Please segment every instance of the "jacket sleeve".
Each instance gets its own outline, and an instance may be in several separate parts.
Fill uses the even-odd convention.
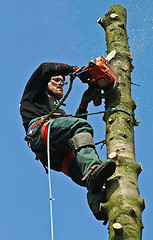
[[[44,62],[46,63],[42,63],[34,72],[30,78],[26,86],[25,90],[28,91],[33,91],[33,90],[38,92],[42,89],[43,90],[47,85],[47,84],[52,76],[64,75],[68,75],[69,73],[73,72],[73,66],[69,66],[68,64],[60,63],[48,62]]]

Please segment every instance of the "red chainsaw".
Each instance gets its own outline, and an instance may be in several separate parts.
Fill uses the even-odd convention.
[[[102,102],[102,98],[105,98],[112,90],[118,86],[118,77],[108,64],[106,60],[101,56],[90,61],[87,66],[83,67],[80,71],[79,70],[76,74],[83,83],[88,83],[89,86],[92,87],[95,94],[95,97],[93,101],[95,106],[97,106],[101,104]],[[104,93],[100,93],[102,89]]]

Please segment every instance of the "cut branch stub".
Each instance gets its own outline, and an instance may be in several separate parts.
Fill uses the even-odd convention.
[[[143,169],[141,163],[137,163],[137,174],[139,175],[141,173]]]
[[[111,152],[108,157],[110,158],[108,159],[113,159],[115,161],[117,159],[117,155],[116,152]]]
[[[114,223],[113,226],[114,232],[116,237],[117,236],[122,236],[123,234],[123,228],[121,224],[119,223]]]
[[[121,69],[122,70],[125,72],[129,71],[128,70],[128,66],[126,65],[124,66],[122,66]]]
[[[106,57],[107,58],[105,58],[108,62],[114,58],[115,58],[115,56],[117,52],[116,50],[112,50]]]
[[[118,167],[119,163],[120,164],[117,158],[117,153],[115,152],[111,152],[108,156],[109,159],[113,159]]]
[[[118,19],[118,15],[114,13],[113,13],[109,15],[111,16],[110,17],[113,19]]]
[[[128,54],[128,56],[131,62],[133,59],[133,55],[130,51]]]
[[[99,23],[105,30],[105,23],[104,18],[100,17],[97,21],[97,23]]]

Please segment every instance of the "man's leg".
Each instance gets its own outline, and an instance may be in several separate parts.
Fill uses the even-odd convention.
[[[54,170],[61,171],[62,167],[61,166],[63,162],[61,161],[62,157],[67,160],[67,154],[69,155],[72,151],[72,147],[75,154],[73,160],[67,163],[66,162],[63,164],[69,164],[69,166],[66,166],[68,175],[72,178],[73,181],[82,186],[86,186],[87,181],[82,181],[82,179],[90,170],[94,165],[100,166],[103,162],[98,156],[95,151],[94,146],[93,140],[92,138],[93,130],[89,123],[85,119],[69,118],[60,118],[53,121],[52,123],[50,135],[50,145],[58,151],[53,153],[56,154],[50,158]],[[100,192],[96,194],[91,193],[90,188],[87,195],[89,205],[93,213],[97,219],[102,220],[106,217],[102,213],[102,211],[99,211],[99,205],[97,205],[97,201],[103,202],[104,198],[104,194]],[[36,149],[40,150],[41,147],[43,155],[42,160],[44,155],[44,148],[40,137],[40,138],[36,145],[40,145],[38,143],[41,143],[40,146],[36,146]],[[76,135],[77,144],[75,147],[76,141],[72,144],[68,143],[71,138],[71,143],[73,143],[73,139]],[[57,157],[57,153],[60,153],[60,158]],[[84,134],[85,138],[81,138]],[[88,179],[92,173],[88,175]],[[99,173],[98,169],[96,176]],[[100,185],[100,191],[102,186]],[[103,174],[99,177],[101,178]]]
[[[86,185],[88,189],[94,194],[96,194],[100,192],[104,182],[114,173],[116,166],[114,161],[110,160],[103,162],[101,161],[96,153],[94,144],[92,136],[93,134],[93,130],[90,124],[86,120],[78,118],[68,117],[59,118],[53,121],[51,128],[50,138],[52,146],[59,151],[65,151],[69,152],[73,151],[75,155],[75,159],[71,163],[69,167],[70,168],[69,172],[72,179],[80,185]]]
[[[79,148],[81,149],[73,154],[75,154],[75,158],[72,162],[69,167],[69,175],[72,179],[73,181],[82,186],[87,186],[85,179],[83,182],[83,179],[86,174],[90,169],[93,165],[99,165],[103,163],[104,162],[100,159],[99,158],[95,152],[96,151],[92,148],[87,146],[88,147]]]

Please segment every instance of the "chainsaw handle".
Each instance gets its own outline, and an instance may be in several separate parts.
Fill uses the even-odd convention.
[[[93,102],[94,106],[100,106],[102,103],[102,99],[99,97],[98,97],[94,99]]]
[[[99,89],[93,88],[93,94],[94,98],[93,96],[93,102],[94,106],[98,106],[102,104],[102,96],[101,98],[102,93],[101,95],[101,90]]]

